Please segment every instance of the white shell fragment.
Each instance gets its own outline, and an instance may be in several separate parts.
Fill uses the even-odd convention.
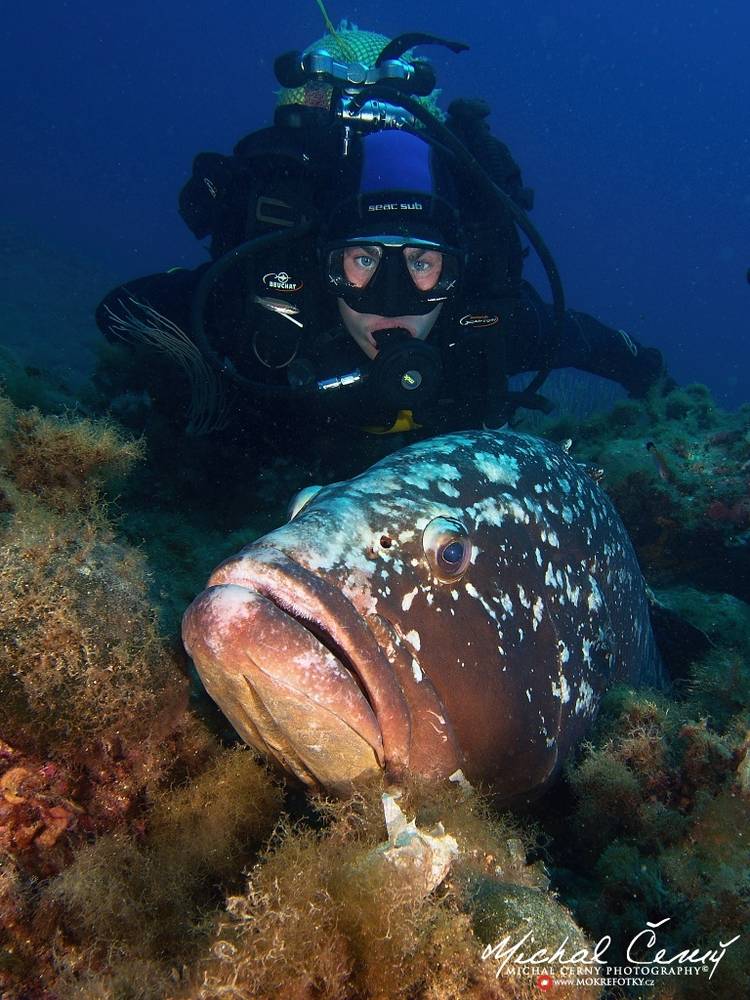
[[[413,885],[422,898],[438,887],[448,874],[453,858],[459,854],[457,840],[445,832],[442,823],[438,823],[430,832],[421,831],[412,820],[408,820],[397,803],[400,792],[392,793],[385,792],[382,797],[388,840],[369,854],[368,862],[395,866]]]

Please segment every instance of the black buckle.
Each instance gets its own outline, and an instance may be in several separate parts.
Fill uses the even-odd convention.
[[[293,206],[281,200],[264,196],[257,198],[255,217],[258,222],[279,227],[291,228],[306,220],[292,215],[294,211]],[[286,216],[279,212],[278,209],[287,210],[290,214]]]

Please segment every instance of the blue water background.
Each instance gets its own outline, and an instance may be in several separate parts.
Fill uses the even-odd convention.
[[[340,3],[330,0],[329,14],[390,35],[421,29],[468,42],[472,50],[457,57],[433,51],[446,101],[455,96],[483,96],[492,104],[494,133],[507,142],[538,198],[532,217],[558,260],[569,303],[662,348],[677,380],[708,382],[722,406],[750,401],[750,289],[745,276],[750,263],[750,84],[748,74],[750,3],[686,2],[467,4]],[[274,102],[273,58],[284,50],[302,47],[324,32],[315,0],[185,2],[133,0],[124,4],[74,0],[9,6],[4,10],[0,59],[3,101],[0,214],[4,224],[48,249],[31,252],[22,239],[6,241],[6,263],[18,257],[4,299],[23,294],[0,336],[13,340],[13,326],[25,310],[42,316],[23,338],[30,353],[36,337],[58,338],[57,351],[63,354],[93,332],[82,318],[55,331],[56,304],[87,267],[96,278],[85,302],[112,282],[178,265],[194,266],[207,256],[177,216],[176,198],[198,150],[229,151],[240,136],[271,121]],[[67,280],[64,266],[49,277],[55,260],[80,262]],[[547,296],[543,273],[533,263],[527,272]]]

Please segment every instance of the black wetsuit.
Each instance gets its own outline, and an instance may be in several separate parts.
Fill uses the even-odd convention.
[[[200,345],[223,399],[222,419],[203,419],[202,429],[263,426],[272,431],[297,426],[389,427],[404,404],[381,405],[369,380],[327,391],[313,391],[314,384],[358,370],[367,377],[371,363],[342,326],[334,297],[324,290],[319,268],[313,233],[240,259],[211,284],[196,327],[195,297],[210,263],[193,270],[176,270],[134,280],[112,291],[97,309],[97,323],[110,340],[122,339],[115,316],[145,317],[144,305],[156,311]],[[583,313],[567,311],[563,331],[556,331],[552,310],[521,277],[522,248],[516,227],[500,207],[481,205],[459,175],[456,180],[461,218],[466,221],[469,254],[465,280],[454,300],[446,303],[426,342],[441,356],[442,375],[430,400],[411,406],[414,421],[431,433],[481,425],[499,405],[493,394],[502,377],[546,368],[575,368],[617,381],[633,395],[643,395],[664,369],[661,354]],[[198,238],[210,237],[214,261],[253,237],[285,231],[306,218],[322,218],[327,199],[346,186],[348,166],[324,167],[334,161],[335,135],[276,125],[241,140],[231,157],[202,153],[195,160],[193,176],[181,193],[181,213]],[[147,391],[157,408],[185,422],[191,403],[190,385],[167,338],[150,346],[126,332],[141,362],[129,368],[129,389]],[[521,194],[520,173],[505,146],[492,139],[502,165],[501,183],[513,197]],[[315,158],[305,152],[313,144],[324,151]]]

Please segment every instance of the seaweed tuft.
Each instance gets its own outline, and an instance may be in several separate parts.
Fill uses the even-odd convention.
[[[406,814],[426,824],[439,815],[460,846],[450,876],[434,891],[425,895],[398,864],[383,863],[378,846],[386,837],[376,782],[347,802],[318,802],[327,824],[321,830],[285,822],[250,875],[245,893],[230,898],[202,973],[200,999],[215,1000],[231,991],[236,1000],[281,997],[347,999],[353,997],[373,998],[451,1000],[464,997],[518,1000],[531,994],[532,983],[497,973],[496,964],[482,958],[486,944],[527,925],[524,921],[544,915],[535,926],[539,945],[557,943],[560,930],[584,940],[569,913],[548,893],[538,866],[527,865],[524,845],[533,841],[534,831],[523,831],[512,818],[493,815],[486,800],[474,792],[410,781],[399,800]],[[576,996],[596,996],[584,990]],[[563,988],[561,997],[574,996]]]
[[[6,398],[0,404],[0,420],[4,431],[0,445],[0,459],[7,475],[19,491],[39,497],[45,505],[57,512],[80,511],[93,512],[101,502],[103,489],[126,476],[136,462],[144,457],[144,445],[142,441],[126,437],[116,425],[106,420],[94,420],[64,416],[44,415],[36,409],[22,410],[15,408]]]
[[[188,961],[191,950],[199,946],[209,913],[223,902],[227,892],[239,887],[242,870],[271,832],[282,804],[279,788],[270,781],[267,771],[249,751],[240,748],[221,751],[199,777],[181,788],[159,792],[146,819],[143,835],[138,839],[119,831],[80,849],[74,862],[50,883],[44,893],[45,905],[55,907],[60,924],[70,940],[94,940],[102,956],[112,954],[144,961],[156,961],[167,953],[173,963]]]

